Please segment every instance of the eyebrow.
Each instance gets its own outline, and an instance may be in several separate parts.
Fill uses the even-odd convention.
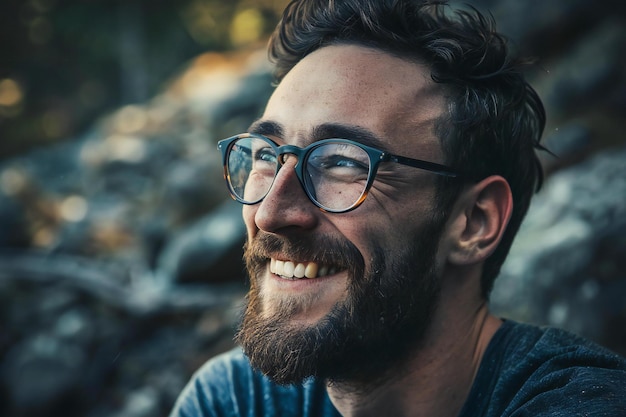
[[[247,131],[251,133],[267,136],[283,137],[284,133],[283,127],[278,123],[273,121],[265,120],[257,120],[251,124]]]
[[[332,138],[353,140],[367,146],[373,147],[388,152],[388,148],[384,141],[368,129],[360,126],[337,123],[324,123],[314,127],[310,139],[313,141]],[[248,128],[248,132],[268,136],[272,136],[284,138],[284,129],[282,125],[276,122],[268,120],[258,120]]]

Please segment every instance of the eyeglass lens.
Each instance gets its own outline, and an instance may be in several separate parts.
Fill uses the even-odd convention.
[[[365,192],[370,169],[370,158],[365,150],[355,145],[339,141],[337,142],[327,142],[315,146],[306,153],[303,160],[298,162],[302,167],[300,179],[309,198],[320,207],[335,211],[347,210],[357,203]],[[241,137],[232,144],[227,159],[227,171],[231,191],[242,202],[252,204],[259,202],[267,195],[278,171],[280,162],[276,154],[276,147],[268,141],[255,137]]]

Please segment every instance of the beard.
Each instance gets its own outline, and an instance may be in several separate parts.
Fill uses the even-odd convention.
[[[357,249],[350,241],[307,236],[289,237],[268,234],[261,231],[246,245],[244,257],[250,278],[251,287],[247,297],[247,305],[236,339],[254,367],[278,384],[300,383],[308,376],[339,383],[344,382],[358,383],[364,386],[383,380],[392,372],[398,373],[399,365],[420,345],[437,304],[440,288],[435,259],[439,240],[445,221],[428,221],[419,234],[420,238],[390,257],[378,243],[371,243],[372,258],[368,266]],[[270,253],[278,253],[292,259],[309,259],[320,264],[337,265],[348,271],[349,283],[345,298],[335,304],[326,316],[312,326],[294,325],[290,319],[295,313],[306,311],[307,304],[315,301],[293,297],[264,299],[258,278],[265,274]]]

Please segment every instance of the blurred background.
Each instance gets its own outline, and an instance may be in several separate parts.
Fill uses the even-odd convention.
[[[240,258],[244,233],[239,206],[227,197],[215,144],[218,139],[243,131],[260,114],[271,91],[271,74],[264,47],[286,0],[175,0],[3,0],[0,13],[0,416],[165,416],[193,371],[210,357],[231,347],[246,285]],[[562,0],[475,0],[466,2],[493,13],[499,28],[523,54],[538,58],[527,74],[545,102],[549,118],[544,142],[558,157],[542,155],[548,179],[532,206],[490,300],[497,314],[518,320],[567,328],[626,355],[626,54],[626,4],[620,1]]]

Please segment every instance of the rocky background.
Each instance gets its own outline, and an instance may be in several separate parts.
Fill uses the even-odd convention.
[[[174,2],[176,11],[161,5],[128,7],[113,2],[91,1],[93,17],[74,2],[22,1],[20,20],[28,19],[30,43],[61,36],[71,13],[87,18],[75,31],[105,24],[95,16],[114,10],[122,38],[117,45],[130,50],[120,54],[132,75],[88,84],[82,97],[102,99],[90,111],[74,112],[80,105],[80,91],[61,102],[42,98],[39,107],[30,105],[27,97],[46,95],[26,88],[28,77],[11,76],[10,66],[26,59],[0,61],[0,127],[4,157],[0,166],[0,416],[132,417],[165,416],[192,372],[207,359],[230,346],[246,287],[240,259],[243,231],[239,206],[227,198],[215,141],[244,129],[260,112],[271,91],[269,68],[261,42],[281,2],[243,1],[227,10],[217,1]],[[560,0],[477,0],[470,3],[493,12],[501,30],[510,36],[517,48],[538,58],[528,75],[544,99],[549,117],[544,143],[559,157],[543,155],[548,179],[535,200],[494,291],[491,304],[498,314],[524,321],[562,326],[591,338],[626,355],[626,89],[626,5],[620,1]],[[143,73],[133,68],[133,52],[143,52]],[[162,50],[167,64],[153,66]],[[182,21],[187,29],[185,37],[176,29]],[[47,18],[51,32],[36,18]]]

